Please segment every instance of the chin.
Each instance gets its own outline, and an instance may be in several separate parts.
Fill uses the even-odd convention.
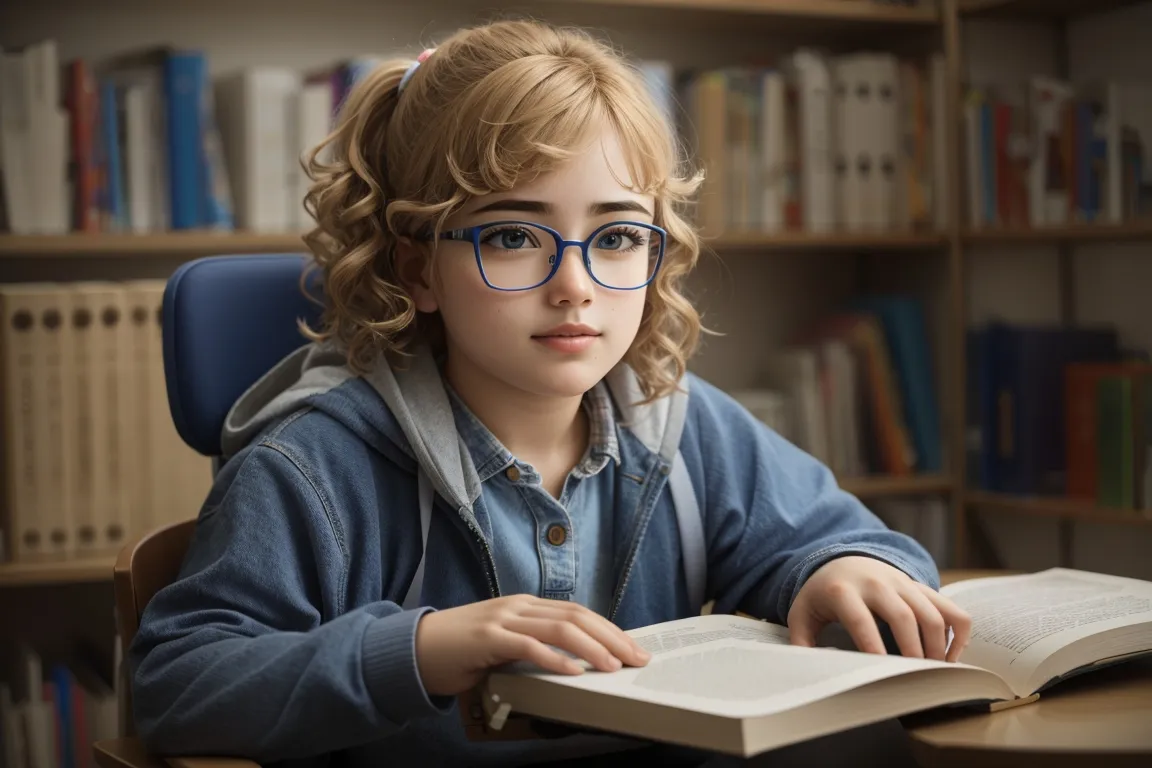
[[[591,360],[585,361],[572,360],[564,362],[542,363],[522,372],[522,377],[516,377],[522,383],[521,388],[528,389],[539,395],[558,397],[578,397],[592,389],[607,373],[611,366],[606,367],[603,360]]]

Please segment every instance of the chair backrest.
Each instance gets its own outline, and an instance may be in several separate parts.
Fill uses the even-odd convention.
[[[170,410],[178,433],[187,444],[205,456],[219,456],[221,432],[226,415],[236,399],[281,359],[306,342],[296,323],[302,319],[316,326],[322,307],[301,291],[301,276],[309,257],[299,254],[211,256],[184,263],[169,279],[163,301],[163,353]],[[308,284],[309,293],[319,299],[318,279]]]
[[[128,678],[127,651],[137,633],[143,612],[147,604],[160,589],[173,582],[176,578],[195,529],[195,520],[190,519],[145,533],[122,547],[114,566],[113,579],[118,633],[124,661],[121,665],[120,708],[121,736],[135,736],[131,715],[131,687]]]
[[[114,567],[113,579],[117,613],[117,627],[124,649],[130,644],[135,636],[145,607],[156,593],[176,579],[195,529],[195,519],[188,519],[145,533],[121,549]]]

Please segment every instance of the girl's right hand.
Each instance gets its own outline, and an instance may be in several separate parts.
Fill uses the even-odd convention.
[[[514,661],[529,661],[550,672],[575,675],[583,673],[583,667],[576,661],[547,646],[554,646],[588,662],[600,671],[615,671],[623,665],[644,666],[651,656],[618,627],[600,615],[579,604],[515,594],[425,614],[418,622],[415,641],[417,666],[426,691],[431,695],[454,696],[473,688],[490,668]]]

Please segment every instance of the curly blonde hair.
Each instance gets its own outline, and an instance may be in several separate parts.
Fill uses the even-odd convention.
[[[676,136],[652,98],[641,74],[613,49],[582,30],[554,27],[538,21],[498,21],[454,33],[418,68],[400,93],[398,87],[411,61],[383,62],[350,92],[332,134],[308,156],[305,166],[313,183],[304,203],[318,224],[304,238],[323,274],[325,305],[321,329],[302,329],[314,341],[330,340],[346,351],[349,367],[362,373],[378,355],[401,354],[416,337],[434,337],[436,318],[420,319],[396,274],[392,256],[398,238],[442,229],[444,221],[472,197],[511,190],[519,180],[547,172],[585,146],[590,131],[607,122],[621,138],[636,191],[656,197],[655,223],[668,231],[665,259],[647,293],[641,326],[624,360],[635,370],[647,400],[671,393],[685,372],[701,331],[700,316],[679,288],[701,253],[698,233],[679,212],[699,187],[700,174],[684,170]]]

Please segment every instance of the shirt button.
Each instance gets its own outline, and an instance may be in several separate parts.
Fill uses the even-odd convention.
[[[547,538],[550,543],[555,546],[561,546],[566,540],[566,530],[562,525],[554,524],[548,528],[547,534]]]
[[[518,467],[514,465],[508,468],[505,473],[508,480],[512,482],[518,482],[521,478],[521,473]]]

